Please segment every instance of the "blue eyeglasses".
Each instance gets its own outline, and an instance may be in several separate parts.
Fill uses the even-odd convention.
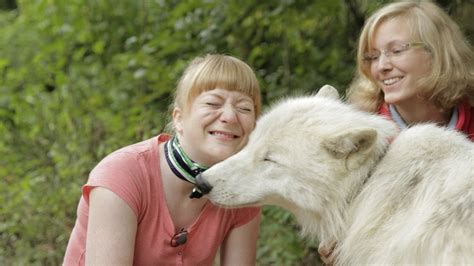
[[[398,43],[391,45],[388,49],[380,50],[376,50],[364,53],[362,57],[363,61],[370,64],[374,62],[378,61],[381,55],[384,54],[387,58],[398,57],[402,55],[407,51],[412,48],[417,47],[426,47],[424,43],[415,42],[413,43],[408,43],[404,44]]]

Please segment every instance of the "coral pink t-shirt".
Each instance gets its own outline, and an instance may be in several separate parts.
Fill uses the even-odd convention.
[[[64,260],[64,265],[84,265],[88,217],[88,200],[91,189],[99,186],[111,190],[126,202],[136,215],[138,223],[134,255],[134,265],[212,265],[217,251],[221,243],[232,229],[248,223],[260,213],[260,208],[225,209],[217,207],[208,201],[203,208],[200,215],[189,228],[185,228],[188,232],[188,238],[185,244],[175,247],[170,246],[170,240],[177,231],[171,219],[164,196],[160,172],[158,144],[171,138],[167,135],[161,135],[127,147],[114,152],[102,160],[91,172],[87,183],[83,188],[77,211],[77,220],[70,237]]]

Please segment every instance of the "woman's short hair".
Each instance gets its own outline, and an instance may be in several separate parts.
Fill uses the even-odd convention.
[[[374,34],[380,24],[390,19],[400,19],[409,25],[410,33],[413,39],[411,42],[420,42],[425,45],[425,49],[431,53],[431,73],[425,78],[419,80],[418,85],[425,93],[438,107],[448,109],[453,107],[462,99],[467,97],[471,103],[474,103],[474,56],[472,47],[464,36],[456,23],[437,5],[429,1],[403,1],[386,5],[377,11],[366,21],[359,40],[357,59],[357,73],[354,81],[349,88],[348,96],[350,102],[364,101],[365,96],[372,94],[371,99],[378,99],[378,103],[358,103],[365,109],[375,112],[383,99],[383,92],[373,79],[370,72],[370,66],[363,61],[363,54],[370,50]]]
[[[261,97],[259,83],[251,67],[244,62],[232,56],[217,54],[209,54],[202,57],[198,57],[193,60],[185,70],[178,83],[175,95],[173,106],[181,109],[185,112],[189,111],[190,106],[194,99],[203,92],[219,88],[231,91],[237,91],[245,94],[253,99],[256,118],[261,114]]]

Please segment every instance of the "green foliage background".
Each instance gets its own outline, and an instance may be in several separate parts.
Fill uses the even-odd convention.
[[[148,138],[161,132],[168,121],[168,105],[177,80],[188,61],[198,55],[216,52],[234,55],[249,63],[255,70],[261,83],[265,107],[285,95],[312,93],[324,84],[332,84],[343,92],[350,81],[354,70],[355,43],[365,17],[375,8],[386,1],[340,0],[282,0],[276,1],[198,0],[105,0],[99,1],[77,0],[10,0],[0,2],[0,265],[57,265],[61,263],[70,232],[74,224],[81,185],[85,183],[88,173],[99,160],[115,149]],[[290,214],[274,207],[265,207],[257,259],[260,265],[318,264],[315,241],[300,239],[297,225]],[[473,13],[472,1],[439,1],[459,22],[471,40],[474,32],[471,20]]]

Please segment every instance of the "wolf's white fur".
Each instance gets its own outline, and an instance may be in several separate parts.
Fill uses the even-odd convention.
[[[324,87],[317,96],[287,99],[275,106],[259,120],[247,146],[237,154],[207,170],[202,176],[213,188],[208,196],[212,202],[224,206],[233,207],[268,204],[280,206],[294,213],[306,235],[318,236],[323,246],[338,243],[334,253],[337,264],[346,265],[369,264],[474,264],[474,223],[472,213],[473,208],[474,144],[459,133],[427,124],[413,127],[399,134],[393,123],[379,116],[361,112],[339,101],[332,87]]]

